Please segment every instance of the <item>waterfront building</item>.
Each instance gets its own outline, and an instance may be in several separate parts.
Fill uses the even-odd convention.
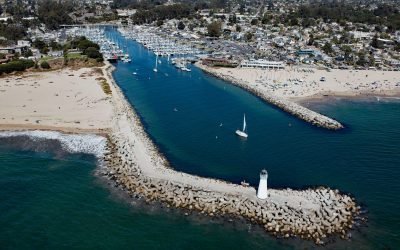
[[[262,59],[254,60],[254,59],[252,60],[243,60],[240,65],[240,67],[245,68],[253,68],[272,69],[284,69],[285,67],[285,66],[284,62],[278,61],[269,61]]]

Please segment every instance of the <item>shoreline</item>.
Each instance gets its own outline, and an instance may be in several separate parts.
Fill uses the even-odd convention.
[[[205,214],[210,216],[225,215],[242,218],[252,223],[259,225],[272,235],[287,238],[296,236],[305,239],[313,240],[317,244],[324,244],[325,239],[334,235],[339,235],[343,238],[347,238],[347,231],[351,229],[360,209],[353,198],[336,190],[325,187],[301,190],[283,189],[269,189],[270,196],[265,200],[261,200],[256,197],[256,190],[252,187],[246,187],[221,180],[196,176],[176,171],[171,168],[167,160],[146,132],[138,115],[125,97],[122,91],[112,78],[113,65],[107,63],[101,70],[112,91],[111,97],[112,115],[109,129],[105,130],[107,141],[104,156],[99,160],[105,164],[100,164],[99,173],[109,179],[128,194],[135,196],[140,195],[147,201],[159,201],[175,207],[190,211],[194,210],[201,214]],[[83,132],[84,130],[77,130],[67,129],[69,133]],[[64,129],[52,127],[51,129],[60,130]],[[20,130],[25,128],[19,126]]]
[[[234,77],[219,73],[207,66],[201,64],[198,62],[194,64],[200,69],[206,73],[226,81],[247,91],[260,98],[264,101],[275,106],[288,113],[298,118],[315,126],[331,130],[339,130],[345,127],[339,122],[329,117],[309,109],[299,104],[288,99],[276,96],[268,92],[263,90],[256,87],[251,86],[243,81]]]
[[[323,100],[325,99],[338,99],[357,100],[370,99],[374,98],[393,99],[400,99],[400,91],[383,91],[379,93],[373,92],[369,92],[365,91],[367,92],[354,93],[348,92],[333,92],[321,93],[304,97],[294,97],[289,99],[300,104],[307,102],[320,101],[322,102],[327,100]]]

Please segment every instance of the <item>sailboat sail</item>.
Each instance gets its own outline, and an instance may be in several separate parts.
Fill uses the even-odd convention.
[[[243,128],[243,132],[245,132],[246,126],[246,121],[245,116],[244,114]]]

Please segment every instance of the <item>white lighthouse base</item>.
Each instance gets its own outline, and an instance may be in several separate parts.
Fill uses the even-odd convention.
[[[268,198],[267,181],[266,179],[260,179],[259,185],[257,193],[257,197],[260,199],[266,199]]]

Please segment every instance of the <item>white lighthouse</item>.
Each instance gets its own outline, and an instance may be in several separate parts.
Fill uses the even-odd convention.
[[[260,199],[264,199],[268,198],[268,194],[267,185],[268,174],[266,170],[265,169],[260,172],[260,179],[257,193],[257,197]]]

